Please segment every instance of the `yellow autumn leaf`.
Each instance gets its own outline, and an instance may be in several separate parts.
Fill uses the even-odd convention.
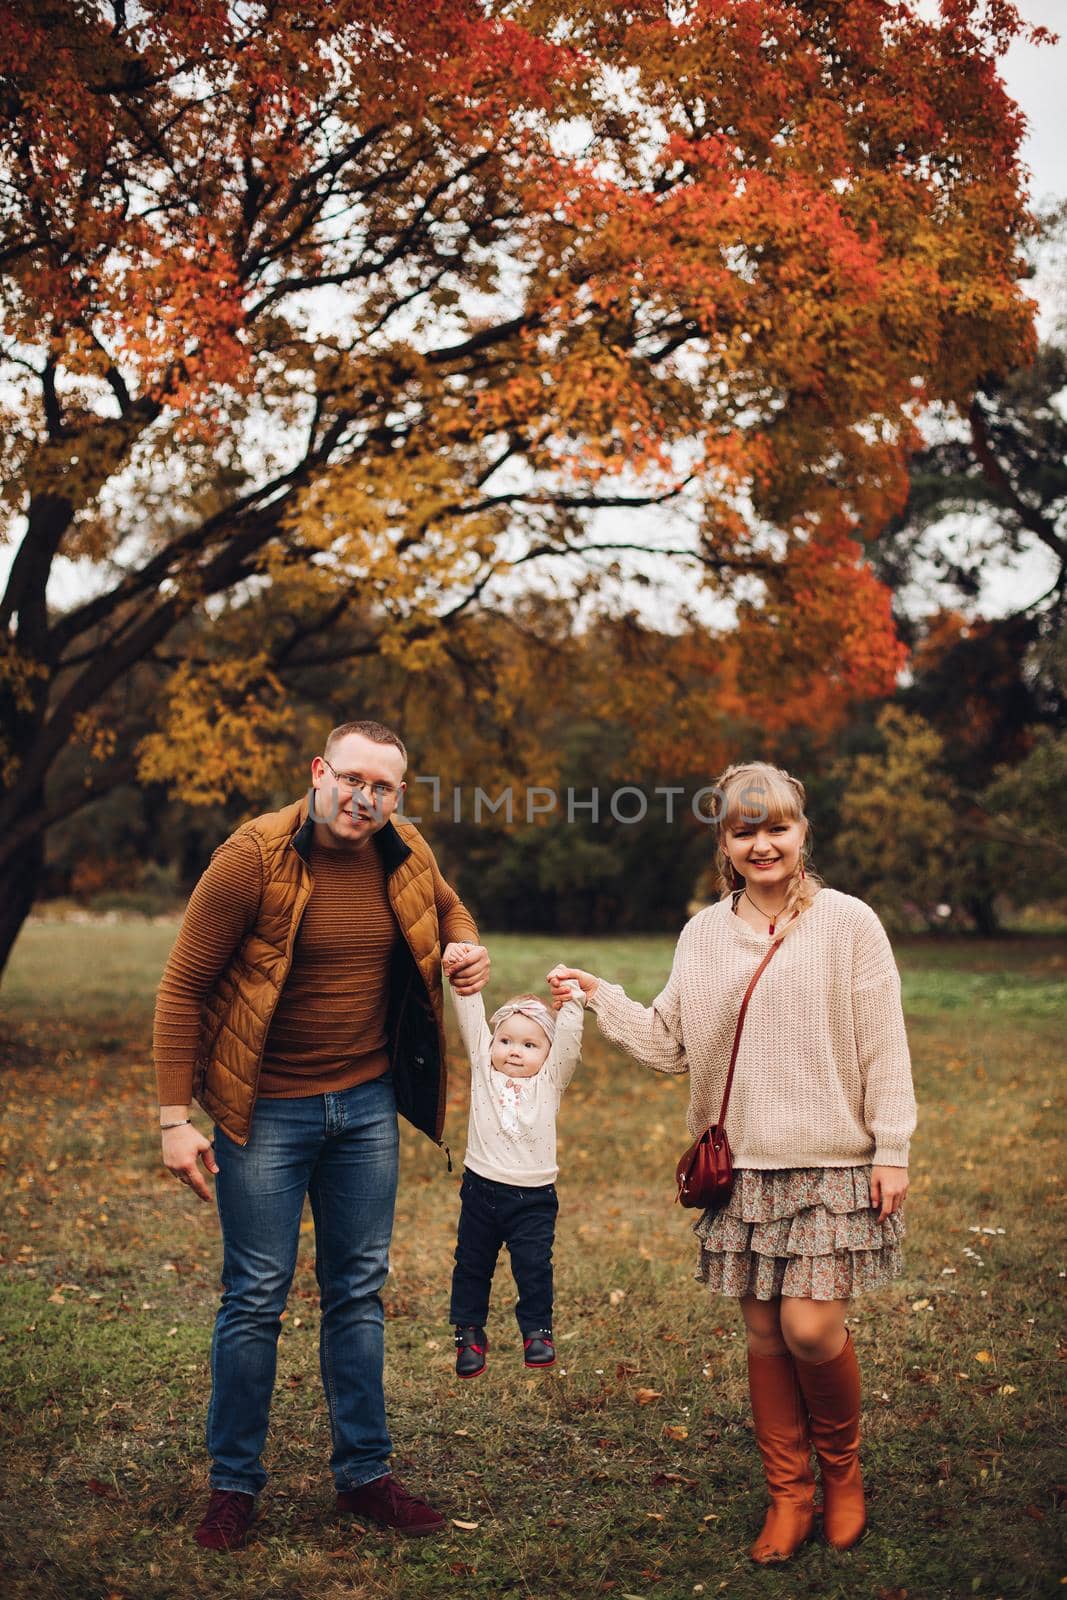
[[[1017,1387],[1010,1384],[1000,1386],[997,1391],[999,1395],[1009,1396],[1017,1393]]]
[[[987,1350],[982,1350],[976,1353],[974,1359],[983,1364],[989,1364],[994,1360],[991,1352]]]
[[[666,1424],[663,1429],[663,1434],[665,1438],[677,1441],[683,1441],[687,1439],[689,1435],[689,1429],[682,1425],[678,1425]]]
[[[475,1531],[479,1526],[479,1522],[461,1520],[452,1518],[452,1525],[457,1528],[466,1531]]]

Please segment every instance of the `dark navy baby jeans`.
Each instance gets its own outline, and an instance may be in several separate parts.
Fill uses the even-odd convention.
[[[493,1181],[466,1168],[461,1187],[461,1205],[451,1296],[450,1319],[453,1324],[484,1327],[488,1319],[491,1285],[501,1245],[506,1245],[510,1254],[512,1271],[518,1292],[515,1314],[523,1336],[552,1327],[553,1293],[552,1253],[558,1202],[555,1185],[520,1187]]]

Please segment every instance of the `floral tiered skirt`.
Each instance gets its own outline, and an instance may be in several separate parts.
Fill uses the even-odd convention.
[[[722,1295],[767,1300],[783,1296],[820,1300],[847,1299],[890,1282],[901,1270],[901,1242],[906,1229],[899,1211],[880,1223],[871,1204],[871,1166],[738,1171],[731,1199],[722,1210],[704,1212],[693,1227],[702,1245],[697,1279]]]

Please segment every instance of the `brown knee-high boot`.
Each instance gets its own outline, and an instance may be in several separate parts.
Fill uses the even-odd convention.
[[[788,1560],[811,1535],[814,1519],[814,1481],[807,1417],[791,1354],[758,1355],[748,1352],[749,1384],[756,1438],[771,1499],[762,1530],[750,1550],[751,1559],[762,1565]]]
[[[860,1373],[851,1335],[847,1333],[845,1345],[837,1357],[819,1364],[796,1360],[798,1379],[809,1417],[811,1437],[820,1467],[823,1492],[823,1522],[826,1541],[839,1550],[849,1549],[860,1537],[866,1525],[865,1503],[859,1461]]]

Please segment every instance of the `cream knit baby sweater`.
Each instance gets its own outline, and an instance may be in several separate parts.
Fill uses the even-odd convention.
[[[867,1165],[905,1166],[916,1116],[898,973],[886,933],[874,911],[858,899],[825,887],[785,934],[784,941],[754,989],[746,1015],[726,1122],[735,1167],[763,1169]],[[718,1118],[741,1000],[771,940],[745,924],[726,899],[698,913],[681,931],[668,984],[648,1008],[630,1000],[620,986],[601,981],[589,1003],[603,1033],[642,1063],[661,1072],[690,1073],[689,1129],[695,1137]]]

